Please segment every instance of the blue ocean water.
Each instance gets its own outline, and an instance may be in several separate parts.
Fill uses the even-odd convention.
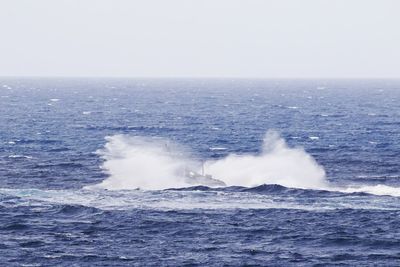
[[[3,79],[0,84],[0,262],[2,266],[160,266],[200,265],[235,266],[241,265],[280,266],[377,266],[399,266],[400,259],[400,80],[294,80],[88,79]],[[228,186],[215,188],[199,185],[184,184],[175,171],[189,164],[196,167],[204,163],[206,172],[225,182]]]

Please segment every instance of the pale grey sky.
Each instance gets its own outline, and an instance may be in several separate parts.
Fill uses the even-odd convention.
[[[383,78],[387,77],[400,78],[400,0],[140,0],[0,0],[0,76],[109,76],[146,77],[214,77],[303,78]]]

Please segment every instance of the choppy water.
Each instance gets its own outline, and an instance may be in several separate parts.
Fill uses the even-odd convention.
[[[391,80],[329,81],[196,80],[22,79],[1,79],[0,88],[0,264],[6,266],[18,266],[171,265],[277,265],[284,266],[369,265],[398,266],[400,261],[400,82]],[[181,179],[178,171],[184,167],[199,168],[203,161],[206,171],[226,183],[228,187],[218,188],[186,185]]]

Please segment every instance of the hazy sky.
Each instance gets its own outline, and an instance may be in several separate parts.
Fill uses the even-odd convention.
[[[400,0],[188,0],[0,0],[0,76],[109,76],[152,77],[240,77],[280,78],[285,77],[309,78],[342,77],[389,77],[400,78]]]

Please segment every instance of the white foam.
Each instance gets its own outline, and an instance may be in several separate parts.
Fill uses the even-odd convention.
[[[49,190],[27,189],[10,189],[0,188],[0,194],[5,194],[19,197],[22,205],[27,205],[32,206],[33,201],[73,205],[79,205],[107,210],[147,209],[162,210],[187,210],[200,209],[217,210],[222,209],[226,210],[235,209],[299,209],[307,210],[324,209],[331,209],[330,207],[320,206],[303,205],[290,200],[283,202],[280,200],[276,201],[273,197],[267,195],[241,192],[226,192],[182,191],[145,191],[141,190],[121,191],[116,192],[100,190],[79,190],[75,191],[67,190]]]
[[[400,197],[400,187],[395,187],[379,184],[377,185],[364,185],[356,187],[351,187],[340,189],[337,190],[343,192],[348,193],[366,193],[381,196],[387,195],[389,196]]]
[[[103,150],[97,151],[105,161],[102,167],[109,174],[108,178],[96,187],[111,189],[132,189],[136,188],[149,189],[162,189],[174,187],[185,187],[189,185],[184,182],[183,172],[189,165],[191,169],[199,166],[190,156],[183,148],[167,140],[153,139],[138,137],[131,137],[123,135],[118,135],[105,138],[108,142]],[[264,138],[262,154],[248,154],[244,155],[230,154],[225,158],[214,161],[205,161],[205,167],[206,173],[225,182],[229,186],[237,185],[250,187],[265,184],[278,184],[289,187],[306,188],[319,188],[327,186],[324,169],[308,154],[301,148],[291,148],[287,146],[285,140],[281,138],[277,132],[269,131]],[[166,143],[170,144],[167,148]]]
[[[212,151],[220,151],[225,150],[228,148],[222,147],[210,147],[209,149]]]
[[[287,187],[306,188],[319,188],[327,186],[324,169],[307,153],[301,148],[292,148],[288,147],[284,139],[280,137],[278,133],[274,131],[268,131],[264,139],[263,150],[260,155],[242,155],[232,154],[225,158],[220,160],[206,162],[206,170],[215,177],[222,180],[228,185],[232,186],[235,185],[251,187],[263,184],[279,184]]]
[[[32,156],[18,155],[9,155],[8,158],[19,158],[32,159],[33,157]]]
[[[96,187],[111,189],[131,189],[140,188],[153,190],[174,187],[181,187],[188,186],[184,181],[183,174],[186,167],[191,164],[184,155],[183,149],[167,140],[146,138],[142,137],[131,137],[123,135],[116,135],[105,138],[108,142],[103,149],[97,152],[105,161],[102,167],[110,176]]]
[[[400,188],[384,185],[367,185],[335,187],[327,182],[324,169],[301,147],[289,147],[276,131],[268,131],[264,139],[262,152],[258,154],[231,154],[224,158],[216,160],[209,160],[205,162],[205,172],[223,181],[229,186],[239,186],[252,187],[264,184],[277,184],[292,188],[319,189],[349,193],[361,192],[381,196],[386,195],[400,197]],[[106,137],[107,142],[104,148],[97,152],[105,160],[102,168],[110,176],[98,185],[86,187],[88,189],[94,189],[98,188],[114,190],[133,189],[139,188],[153,190],[191,186],[185,182],[183,173],[186,168],[190,168],[198,172],[202,165],[192,159],[188,150],[166,139],[155,138],[133,137],[122,135]],[[19,154],[12,157],[21,157]]]
[[[170,191],[124,190],[116,192],[108,190],[50,190],[28,189],[14,189],[0,188],[0,194],[14,196],[18,197],[18,204],[15,205],[34,207],[39,210],[41,205],[47,206],[47,203],[52,203],[72,205],[79,205],[107,210],[151,209],[158,210],[182,210],[205,209],[211,210],[250,209],[282,209],[315,210],[360,209],[399,210],[399,204],[397,200],[391,201],[385,198],[374,198],[372,202],[370,197],[363,196],[355,197],[351,196],[335,197],[328,197],[319,196],[309,203],[304,203],[304,200],[298,198],[285,195],[278,195],[260,194],[248,192],[228,192],[206,191]]]

